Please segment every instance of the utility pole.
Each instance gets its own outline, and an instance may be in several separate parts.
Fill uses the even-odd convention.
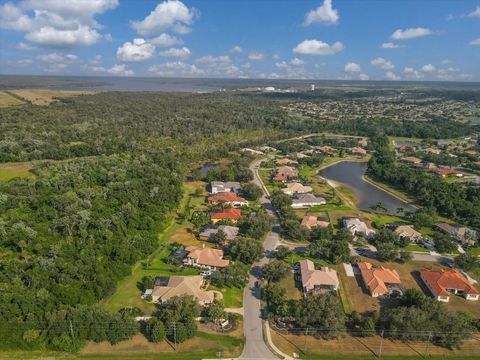
[[[426,358],[428,356],[428,352],[430,343],[432,337],[432,333],[430,331],[426,346],[425,355]]]
[[[173,323],[174,340],[174,350],[177,351],[176,342],[176,322]]]
[[[381,358],[383,345],[384,337],[384,331],[382,328],[381,335],[381,340],[380,344],[379,353],[378,357]]]

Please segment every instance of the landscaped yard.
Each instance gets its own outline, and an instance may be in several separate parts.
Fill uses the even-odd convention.
[[[224,304],[226,308],[239,308],[243,306],[243,294],[244,290],[243,288],[231,287],[220,288],[210,285],[209,290],[217,290],[223,294],[223,298]]]
[[[296,300],[301,299],[302,295],[302,291],[298,287],[296,282],[294,278],[294,274],[290,272],[287,276],[280,280],[278,284],[286,290],[286,299],[289,300]]]

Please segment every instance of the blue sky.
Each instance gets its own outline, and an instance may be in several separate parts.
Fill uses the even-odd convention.
[[[4,74],[27,74],[174,77],[291,78],[378,80],[423,80],[480,81],[480,1],[424,1],[404,0],[400,1],[336,0],[307,1],[291,0],[274,1],[262,0],[226,1],[130,0],[30,0],[4,1],[0,2],[0,72]]]

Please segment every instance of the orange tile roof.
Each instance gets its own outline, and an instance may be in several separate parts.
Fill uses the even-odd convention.
[[[230,209],[225,209],[221,211],[216,211],[211,213],[211,219],[222,220],[239,220],[241,217],[241,212],[239,209],[229,208]]]
[[[219,193],[212,196],[208,197],[208,202],[209,204],[213,204],[221,202],[230,203],[236,202],[245,203],[247,202],[247,200],[237,195],[236,193],[232,192],[225,192],[223,193]]]
[[[358,265],[363,279],[366,285],[373,295],[374,293],[381,294],[388,292],[387,284],[400,284],[401,282],[399,275],[396,270],[392,270],[381,266],[377,268],[373,268],[372,264],[365,262],[359,262]]]
[[[218,267],[225,267],[229,265],[229,261],[222,258],[224,254],[222,250],[218,249],[204,248],[198,248],[194,246],[188,246],[185,250],[189,252],[188,257],[196,260],[199,265],[213,266]]]
[[[435,296],[449,296],[447,289],[453,289],[462,290],[466,294],[479,294],[478,290],[472,285],[455,269],[447,269],[431,270],[425,269],[420,271],[421,276],[428,284],[434,293]]]

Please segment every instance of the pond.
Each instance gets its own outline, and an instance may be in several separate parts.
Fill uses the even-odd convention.
[[[343,161],[321,170],[320,173],[325,179],[341,184],[351,189],[355,194],[357,198],[357,207],[362,210],[372,211],[371,207],[381,202],[389,214],[396,215],[399,207],[403,208],[407,211],[415,211],[414,207],[406,202],[393,196],[381,189],[365,181],[363,177],[367,168],[367,163],[361,162]]]
[[[200,169],[201,174],[205,176],[211,170],[216,168],[220,166],[220,164],[218,163],[205,163]]]

